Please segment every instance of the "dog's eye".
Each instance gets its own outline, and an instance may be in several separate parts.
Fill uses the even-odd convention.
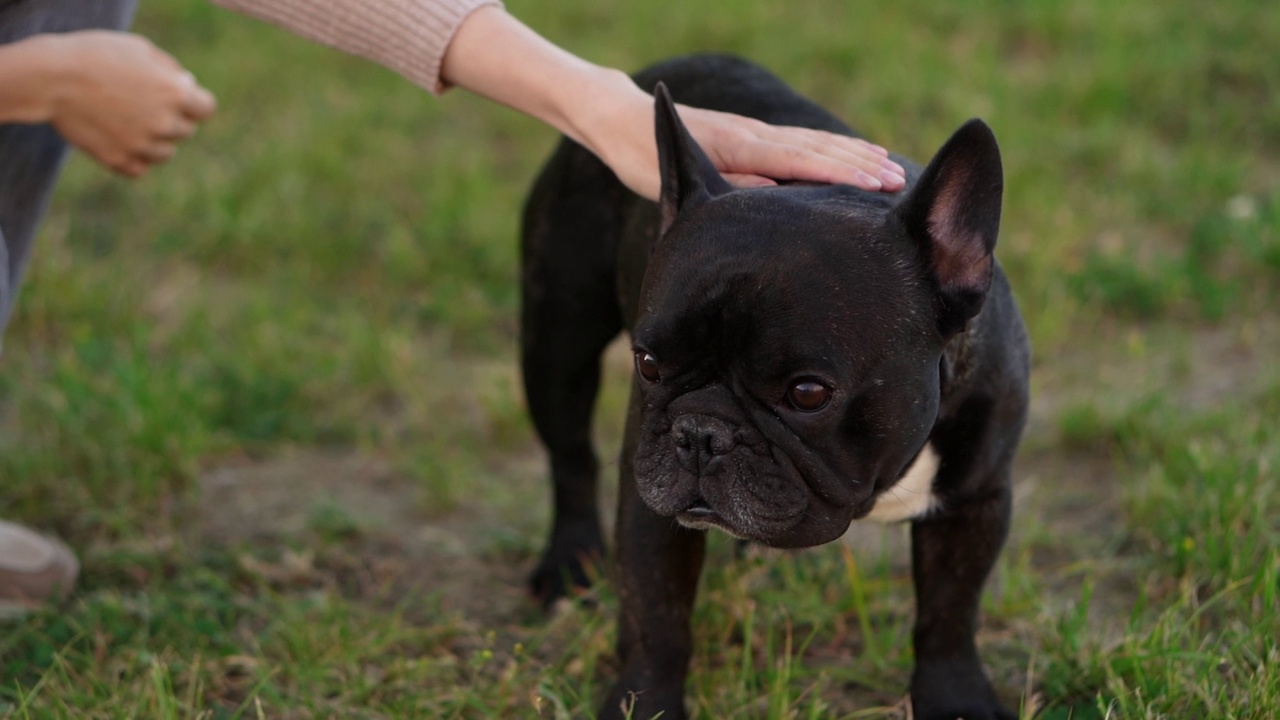
[[[831,389],[821,383],[811,380],[805,380],[794,383],[787,393],[787,401],[796,409],[803,412],[816,412],[826,406],[830,400],[832,393]]]
[[[647,381],[653,383],[659,382],[660,378],[660,373],[656,359],[650,353],[643,351],[637,351],[635,354],[635,362],[637,371],[640,376]]]

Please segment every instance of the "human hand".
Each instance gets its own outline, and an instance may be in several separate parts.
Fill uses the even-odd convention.
[[[591,64],[553,45],[498,7],[484,7],[473,12],[457,31],[443,60],[440,78],[545,121],[599,156],[631,190],[654,201],[660,190],[652,97],[641,89],[623,72]],[[745,117],[678,105],[683,122],[717,168],[731,184],[753,186],[776,184],[777,179],[845,183],[869,190],[897,191],[905,186],[903,167],[888,159],[886,150],[864,141],[815,130],[773,126]]]
[[[738,115],[677,105],[681,119],[712,162],[730,184],[741,187],[775,185],[779,179],[849,184],[866,190],[896,192],[905,186],[905,170],[889,158],[886,149],[863,140],[807,128],[776,126]],[[635,182],[648,194],[648,182],[642,178],[648,169],[643,167]]]
[[[905,187],[905,170],[889,158],[887,150],[866,141],[819,130],[771,125],[748,117],[677,104],[682,121],[713,164],[730,184],[741,187],[767,186],[785,180],[849,184],[866,190],[895,192]],[[598,155],[630,189],[650,199],[657,199],[660,190],[651,96],[639,90],[624,74],[606,72],[592,94],[597,100],[571,106],[579,108],[569,124],[577,130],[575,139]]]
[[[214,96],[201,86],[175,59],[141,36],[127,33],[94,30],[39,37],[50,45],[49,56],[56,59],[56,81],[49,86],[48,120],[65,139],[108,168],[130,177],[142,176],[151,167],[169,160],[176,152],[177,144],[194,134],[198,123],[212,115],[217,106]]]

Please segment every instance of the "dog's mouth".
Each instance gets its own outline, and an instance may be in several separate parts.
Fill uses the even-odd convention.
[[[676,514],[676,520],[684,527],[700,530],[719,529],[735,537],[742,537],[724,519],[721,515],[711,508],[703,498],[698,497],[690,506]]]
[[[710,522],[719,519],[719,515],[710,507],[704,499],[698,498],[687,508],[677,514],[677,519],[683,523],[701,523]]]

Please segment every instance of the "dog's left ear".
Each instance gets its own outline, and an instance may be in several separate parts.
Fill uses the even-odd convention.
[[[688,132],[678,115],[673,101],[664,83],[659,82],[655,88],[655,128],[661,180],[659,238],[666,234],[679,212],[687,210],[731,189],[703,151]]]
[[[939,289],[939,329],[945,337],[960,331],[981,308],[992,280],[994,263],[993,252],[998,236],[1002,204],[1003,177],[1000,153],[994,134],[984,122],[974,119],[962,126],[940,149],[896,212],[920,247]]]

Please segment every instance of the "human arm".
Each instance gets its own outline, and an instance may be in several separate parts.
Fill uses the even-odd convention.
[[[639,88],[624,73],[587,62],[555,46],[497,7],[484,7],[467,17],[447,47],[440,74],[445,82],[465,88],[546,122],[595,153],[635,192],[651,199],[658,198],[659,183],[651,96]],[[684,123],[722,174],[734,185],[769,185],[780,179],[847,183],[871,190],[897,191],[904,186],[903,171],[882,148],[860,140],[814,130],[774,126],[741,116],[678,105]]]
[[[589,63],[548,42],[505,11],[496,0],[212,0],[217,4],[265,20],[305,37],[382,64],[435,94],[454,84],[544,121],[588,148],[610,166],[624,183],[640,194],[656,200],[659,186],[651,97],[621,72]],[[716,166],[731,182],[741,185],[771,184],[777,179],[842,182],[869,189],[895,191],[904,185],[902,168],[888,159],[886,151],[863,141],[812,130],[771,126],[745,117],[680,106],[682,119]]]
[[[69,33],[35,35],[0,47],[0,123],[49,123],[69,142],[115,172],[134,177],[144,174],[151,166],[167,161],[176,151],[177,143],[194,133],[197,123],[212,114],[216,105],[212,94],[199,86],[177,61],[140,36],[112,31],[87,30]]]

